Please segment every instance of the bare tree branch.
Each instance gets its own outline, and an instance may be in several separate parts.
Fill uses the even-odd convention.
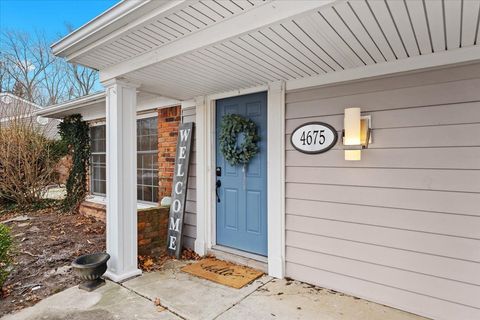
[[[0,91],[14,92],[25,99],[40,105],[47,105],[56,104],[68,99],[79,97],[92,93],[98,85],[98,76],[97,71],[79,65],[67,63],[64,59],[54,56],[51,52],[45,36],[39,33],[31,35],[15,31],[3,31],[0,35]]]

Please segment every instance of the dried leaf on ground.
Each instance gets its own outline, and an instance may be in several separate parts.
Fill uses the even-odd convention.
[[[186,260],[199,260],[203,257],[200,256],[194,251],[190,249],[184,249],[182,253],[181,259]]]
[[[156,297],[154,300],[154,304],[156,308],[157,312],[161,312],[167,309],[161,305],[161,303],[160,298]]]
[[[138,258],[138,264],[140,269],[145,272],[150,272],[160,270],[164,264],[167,260],[171,259],[171,257],[169,257],[166,253],[162,255],[154,257],[150,256],[145,256],[139,255]]]
[[[139,268],[144,271],[148,272],[152,271],[153,268],[155,264],[153,258],[149,256],[138,256],[138,260]]]
[[[147,258],[143,263],[143,267],[147,269],[151,268],[154,264],[153,259],[149,258]]]

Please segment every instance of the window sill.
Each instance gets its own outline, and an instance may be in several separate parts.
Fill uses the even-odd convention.
[[[106,198],[105,196],[95,195],[90,195],[86,197],[85,200],[90,202],[99,204],[104,205],[106,205]],[[155,203],[149,203],[141,202],[137,202],[137,209],[145,209],[159,207],[159,204]]]

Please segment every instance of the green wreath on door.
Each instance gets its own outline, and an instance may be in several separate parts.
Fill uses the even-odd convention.
[[[228,163],[233,166],[240,165],[246,166],[250,161],[258,153],[259,149],[257,142],[261,140],[257,132],[257,126],[253,121],[236,114],[228,114],[223,117],[222,120],[219,139],[221,152]],[[240,134],[243,134],[245,139],[239,146],[237,142]]]

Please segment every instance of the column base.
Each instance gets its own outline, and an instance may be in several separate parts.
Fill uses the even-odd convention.
[[[104,275],[104,276],[114,282],[122,282],[128,279],[138,276],[142,274],[142,272],[140,269],[136,269],[122,274],[118,274],[114,273],[109,270],[108,269]]]

